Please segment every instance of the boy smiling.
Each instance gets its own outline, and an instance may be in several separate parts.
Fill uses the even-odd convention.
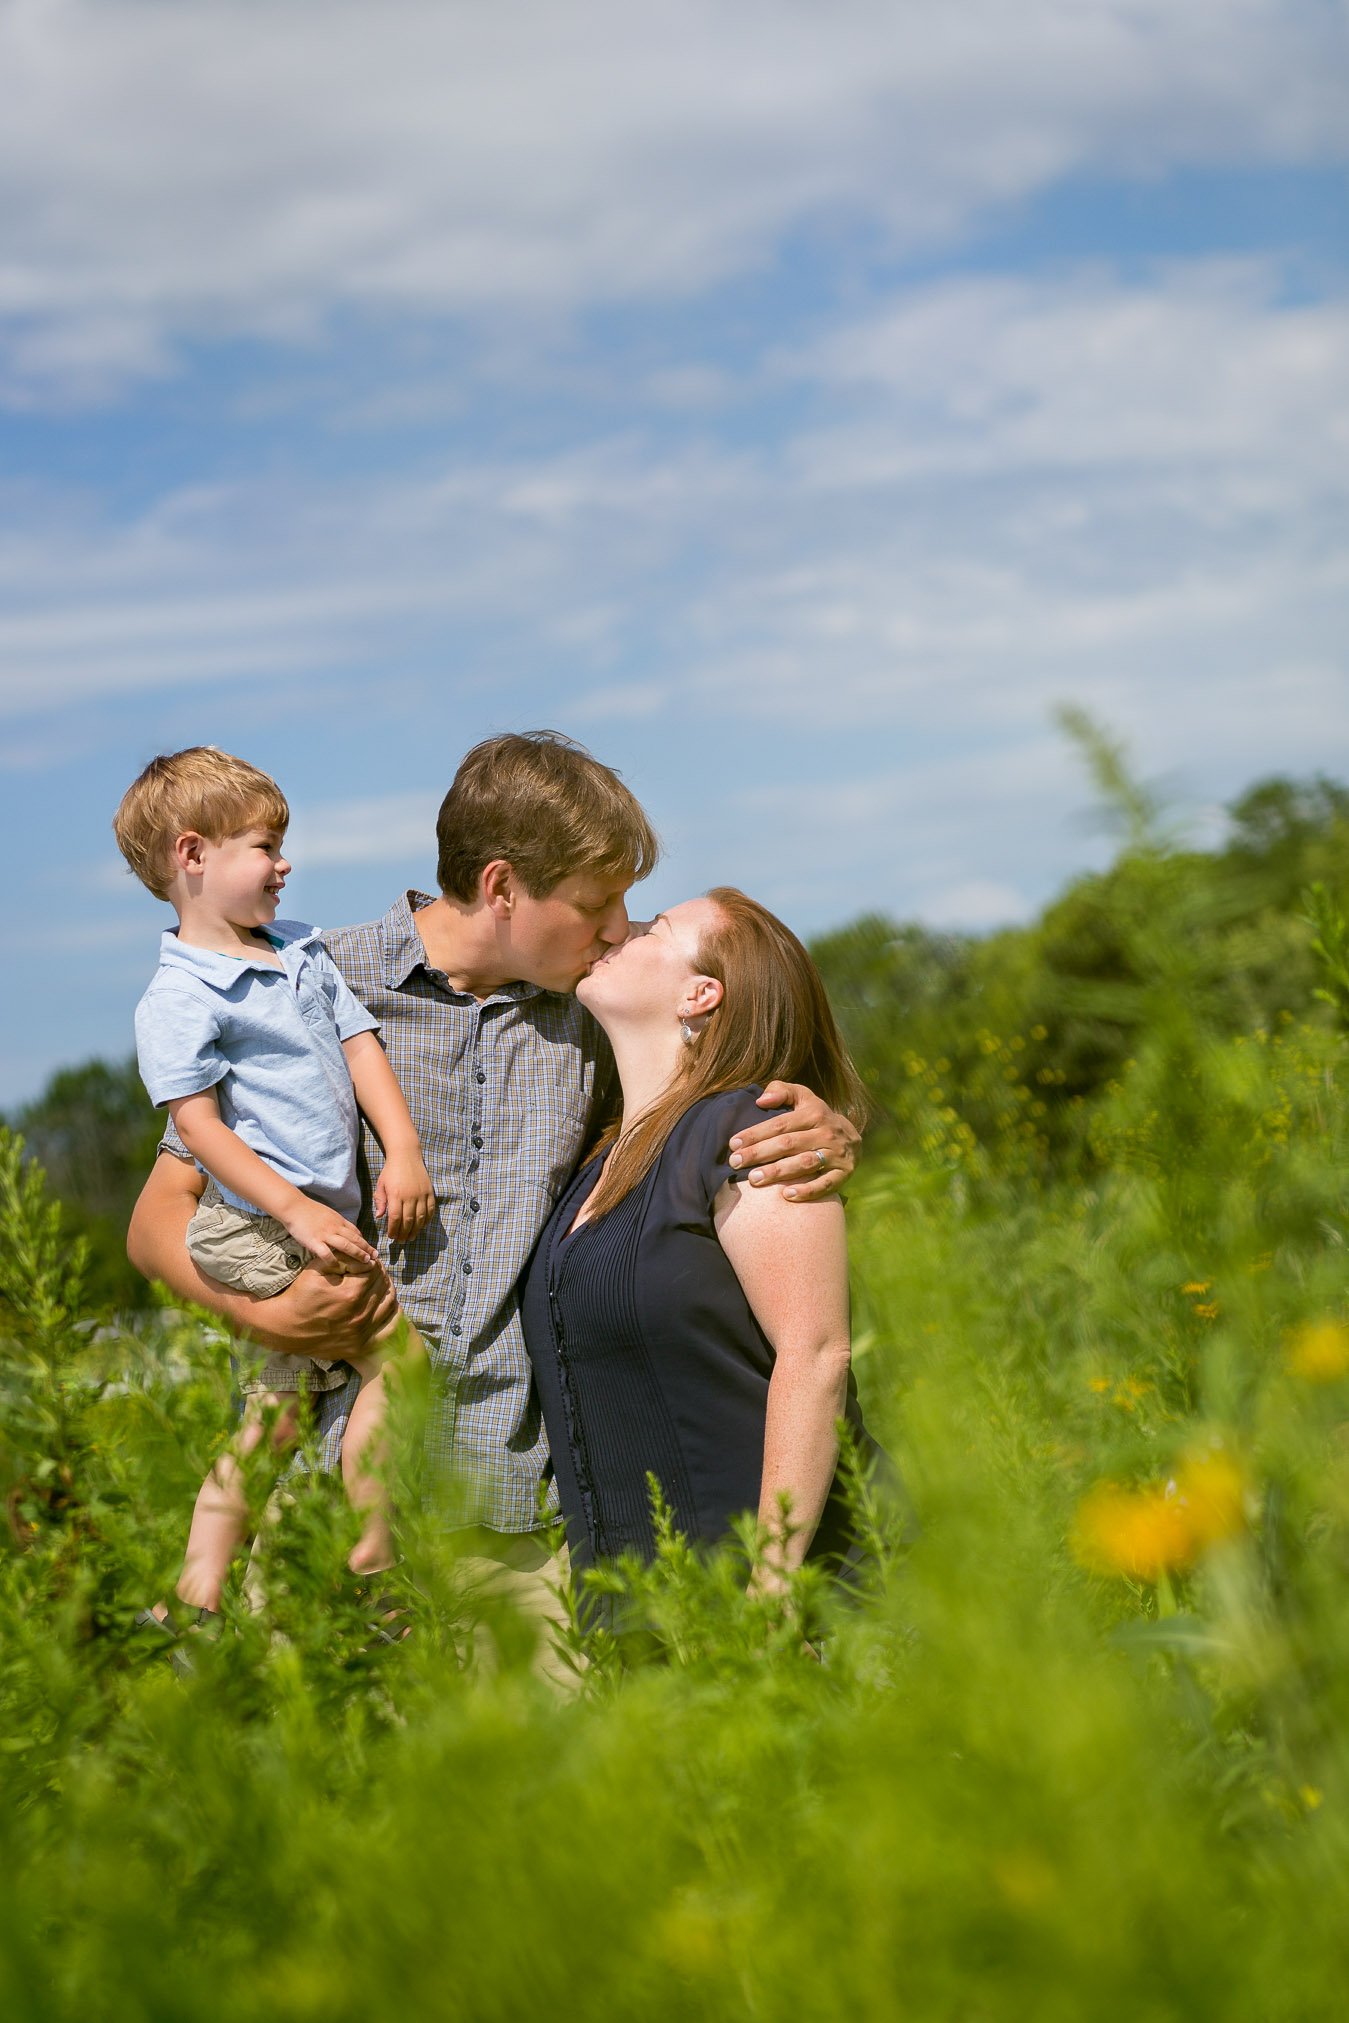
[[[159,966],[136,1011],[138,1063],[152,1101],[168,1110],[179,1139],[208,1183],[187,1231],[187,1251],[214,1279],[265,1299],[283,1292],[308,1262],[329,1271],[379,1272],[379,1253],[355,1225],[362,1204],[357,1169],[358,1106],[383,1146],[385,1163],[373,1204],[395,1242],[412,1238],[432,1214],[434,1198],[407,1106],[376,1035],[377,1022],[354,998],[311,928],[275,919],[289,865],[281,852],[290,812],[274,781],[245,762],[207,746],[152,760],[122,799],[113,826],[124,857],[149,889],[174,907],[178,926],[162,936]],[[330,1360],[276,1355],[241,1381],[247,1406],[242,1431],[198,1492],[178,1595],[198,1615],[197,1627],[218,1613],[221,1588],[247,1522],[238,1461],[261,1437],[268,1407],[280,1438],[295,1437],[301,1392],[343,1386],[349,1374]],[[388,1568],[394,1555],[383,1490],[370,1464],[378,1451],[391,1366],[414,1351],[394,1318],[343,1352],[360,1379],[342,1440],[343,1477],[366,1522],[351,1564],[362,1575]]]

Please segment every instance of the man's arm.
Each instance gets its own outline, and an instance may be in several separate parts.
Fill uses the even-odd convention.
[[[287,1291],[265,1300],[228,1288],[201,1272],[185,1250],[186,1231],[205,1182],[192,1163],[165,1153],[157,1159],[133,1210],[127,1238],[127,1256],[141,1275],[161,1282],[180,1298],[211,1311],[263,1346],[283,1353],[311,1354],[334,1360],[361,1353],[371,1333],[394,1320],[397,1309],[393,1288],[383,1270],[363,1271],[336,1280],[314,1269],[302,1270]]]
[[[788,1115],[768,1119],[731,1137],[731,1165],[740,1170],[747,1168],[749,1185],[782,1187],[786,1200],[806,1202],[840,1192],[855,1170],[862,1134],[848,1118],[830,1109],[814,1092],[801,1085],[773,1081],[757,1100],[759,1108],[788,1108]]]

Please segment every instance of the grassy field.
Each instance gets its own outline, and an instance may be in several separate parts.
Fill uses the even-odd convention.
[[[1342,795],[1305,803],[1284,787],[1250,795],[1246,858],[1187,859],[1147,841],[1018,936],[954,952],[910,934],[840,936],[831,974],[887,1119],[850,1204],[858,1376],[870,1421],[901,1465],[922,1530],[906,1539],[880,1509],[871,1588],[847,1609],[804,1591],[776,1613],[744,1599],[744,1560],[695,1561],[673,1542],[650,1571],[620,1574],[652,1634],[622,1651],[600,1641],[568,1698],[537,1683],[522,1626],[496,1619],[497,1671],[466,1674],[459,1656],[484,1627],[444,1540],[410,1520],[407,1558],[425,1598],[414,1638],[375,1650],[341,1576],[351,1525],[331,1480],[301,1476],[262,1553],[265,1611],[232,1598],[229,1631],[182,1680],[145,1647],[133,1614],[172,1583],[191,1495],[231,1423],[228,1346],[187,1317],[112,1308],[13,1139],[0,1136],[0,1835],[0,2014],[10,2023],[148,2019],[832,2018],[1034,2023],[1339,2017],[1349,1965],[1349,1166],[1349,935],[1325,890],[1298,909],[1269,896],[1284,851],[1283,889],[1349,836]],[[801,1651],[802,1611],[832,1608],[823,1664]],[[251,1486],[260,1512],[273,1484],[260,1461]]]
[[[1090,1185],[976,1177],[959,1134],[876,1163],[852,1204],[860,1379],[871,1419],[901,1463],[923,1526],[916,1544],[886,1544],[869,1597],[834,1620],[824,1665],[802,1656],[794,1626],[741,1599],[742,1569],[669,1555],[632,1585],[661,1633],[659,1654],[625,1665],[601,1648],[579,1692],[563,1702],[537,1686],[509,1636],[495,1677],[465,1678],[455,1656],[471,1626],[452,1560],[431,1536],[409,1541],[428,1602],[415,1640],[372,1653],[339,1578],[348,1522],[328,1482],[300,1482],[269,1550],[265,1617],[244,1612],[186,1682],[143,1652],[131,1615],[171,1580],[187,1499],[229,1420],[226,1346],[167,1316],[121,1331],[82,1320],[78,1269],[11,1141],[3,1167],[4,1414],[0,1450],[9,1521],[0,1587],[1,2009],[8,2019],[448,2016],[1301,2018],[1340,2013],[1349,1915],[1349,1611],[1344,1607],[1349,1484],[1342,1042],[1325,1028],[1288,1024],[1276,1035],[1224,1041],[1166,1068],[1191,1084],[1183,1136],[1158,1112],[1155,1059],[1128,1071],[1099,1119],[1114,1162]]]

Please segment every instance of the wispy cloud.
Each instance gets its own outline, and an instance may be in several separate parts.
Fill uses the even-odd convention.
[[[572,418],[573,440],[547,456],[480,455],[408,476],[394,469],[348,488],[237,482],[170,493],[129,523],[19,511],[0,530],[0,578],[10,589],[0,632],[0,710],[28,719],[62,704],[212,677],[300,690],[317,672],[374,665],[409,682],[493,682],[517,700],[555,693],[568,721],[640,725],[671,717],[865,732],[965,723],[1023,733],[1063,694],[1078,695],[1148,739],[1150,723],[1244,750],[1255,771],[1275,740],[1344,738],[1349,412],[1349,305],[1287,301],[1275,266],[1213,262],[1124,282],[1101,270],[913,286],[810,348],[769,352],[756,370],[757,389],[806,380],[816,389],[810,420],[755,442],[712,420],[671,449],[639,411],[621,433],[587,434],[584,411]]]
[[[743,8],[732,0],[591,0],[573,8],[526,0],[503,11],[391,0],[374,10],[353,0],[275,0],[255,19],[224,0],[175,9],[150,0],[13,0],[0,17],[0,315],[9,396],[102,399],[124,379],[163,374],[182,340],[242,334],[305,344],[332,311],[487,315],[685,294],[771,258],[784,233],[855,220],[898,249],[952,236],[989,206],[1003,206],[1075,171],[1154,176],[1171,166],[1238,159],[1302,162],[1342,155],[1349,126],[1344,14],[1307,0],[1102,0],[1066,7],[1061,0],[971,0],[945,11],[916,0]]]
[[[364,864],[413,863],[428,871],[433,867],[436,817],[443,792],[415,791],[296,806],[287,851],[304,870]]]

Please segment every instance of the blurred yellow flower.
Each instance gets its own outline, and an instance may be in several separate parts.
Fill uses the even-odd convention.
[[[1088,1493],[1079,1507],[1072,1542],[1076,1558],[1092,1571],[1132,1576],[1151,1581],[1168,1570],[1189,1564],[1197,1548],[1188,1517],[1176,1497],[1159,1486],[1134,1491],[1106,1482]]]
[[[1211,1281],[1192,1281],[1184,1284],[1181,1289],[1185,1295],[1203,1295],[1211,1290]]]
[[[1218,1303],[1214,1302],[1210,1303],[1195,1302],[1193,1310],[1197,1316],[1208,1320],[1217,1319],[1220,1309]]]
[[[1174,1491],[1187,1520],[1197,1549],[1202,1549],[1222,1539],[1236,1535],[1245,1528],[1248,1485],[1244,1471],[1229,1451],[1216,1439],[1205,1448],[1193,1449],[1179,1463],[1173,1482]]]
[[[1334,1319],[1305,1324],[1292,1332],[1286,1342],[1286,1360],[1292,1372],[1308,1381],[1326,1383],[1335,1381],[1349,1373],[1349,1327]]]
[[[1132,1490],[1113,1483],[1101,1483],[1084,1498],[1078,1509],[1072,1541],[1075,1557],[1091,1570],[1154,1581],[1167,1572],[1188,1566],[1204,1549],[1245,1529],[1249,1486],[1239,1462],[1217,1440],[1186,1453],[1170,1482]]]

